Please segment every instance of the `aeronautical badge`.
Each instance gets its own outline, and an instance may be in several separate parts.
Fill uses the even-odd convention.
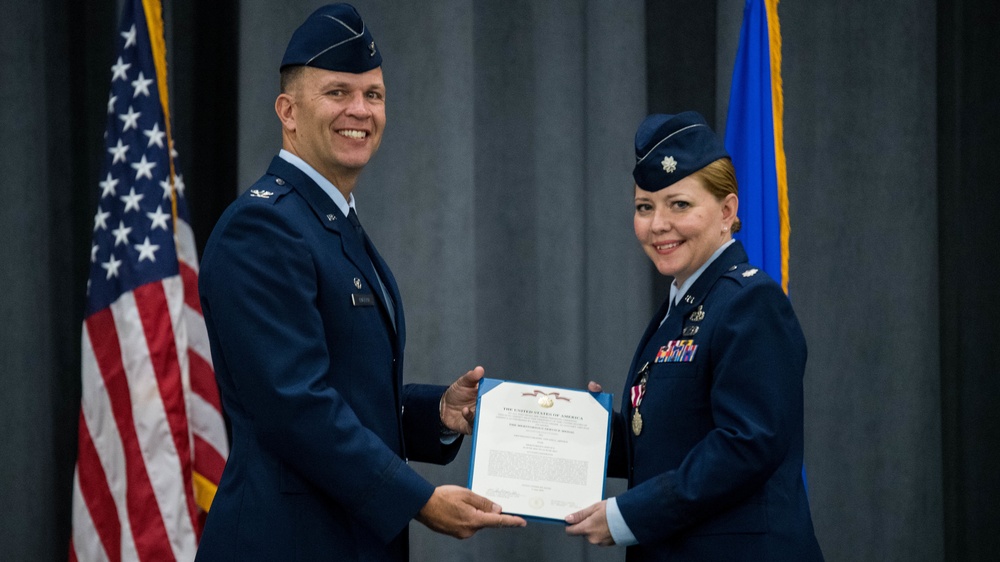
[[[690,321],[697,322],[702,321],[705,316],[702,305],[699,305],[698,309],[692,313],[689,317]]]
[[[742,273],[742,277],[748,278],[754,276],[758,271],[758,269],[754,268],[752,268]]]
[[[667,173],[673,173],[677,168],[677,163],[675,159],[671,156],[666,156],[661,163],[663,170]]]
[[[256,189],[250,189],[250,197],[255,197],[267,199],[275,193],[269,191]]]

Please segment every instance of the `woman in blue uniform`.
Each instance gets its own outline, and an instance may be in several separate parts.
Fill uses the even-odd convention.
[[[746,251],[731,235],[740,229],[735,171],[724,147],[699,113],[687,112],[674,115],[650,115],[636,132],[635,199],[634,230],[639,243],[660,273],[674,278],[669,297],[651,321],[638,345],[624,389],[621,413],[616,413],[608,475],[629,478],[628,491],[566,517],[568,534],[583,536],[593,544],[627,546],[628,561],[822,561],[801,474],[803,459],[803,380],[807,344],[787,296],[767,274],[747,263]]]

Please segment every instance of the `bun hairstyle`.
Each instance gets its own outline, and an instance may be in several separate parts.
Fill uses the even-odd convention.
[[[703,185],[716,199],[720,201],[730,194],[738,195],[738,186],[734,167],[730,158],[724,157],[713,161],[690,175],[701,181]],[[734,234],[740,231],[742,225],[739,218],[735,217],[730,230]]]

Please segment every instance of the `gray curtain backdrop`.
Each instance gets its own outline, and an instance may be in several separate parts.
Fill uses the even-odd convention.
[[[716,77],[704,95],[719,131],[723,130],[744,0],[650,2],[598,0],[444,0],[409,2],[354,0],[383,50],[389,120],[383,144],[355,191],[361,219],[399,281],[408,321],[407,382],[447,383],[477,364],[490,376],[579,388],[596,379],[618,397],[636,343],[655,308],[667,295],[631,233],[632,134],[652,103],[646,85],[686,81],[672,61],[697,54],[646,51],[649,6],[712,11],[704,29],[668,21],[665,32],[695,39],[715,37],[716,52],[704,67]],[[791,297],[810,343],[806,382],[806,467],[814,523],[828,561],[933,561],[946,559],[942,401],[938,203],[938,4],[931,0],[799,2],[781,2],[786,147],[791,206]],[[0,283],[0,559],[63,560],[67,549],[79,389],[79,337],[111,56],[110,42],[120,9],[115,1],[0,2]],[[229,17],[238,19],[236,56],[216,69],[237,83],[235,127],[236,194],[259,176],[280,147],[280,126],[273,112],[278,64],[291,32],[320,1],[243,0]],[[521,530],[489,530],[463,542],[437,535],[411,524],[412,560],[624,560],[623,549],[600,549],[566,537],[560,525],[533,524]],[[434,483],[466,483],[469,447],[448,467],[414,465]],[[168,45],[191,43],[184,20],[196,4],[178,0],[176,10],[167,1]],[[175,116],[199,105],[197,85],[174,57],[171,78],[188,97],[175,98]],[[185,173],[191,200],[219,186]],[[212,149],[181,129],[181,153]],[[89,45],[86,56],[70,66],[67,54]],[[178,116],[178,128],[214,123]],[[997,500],[996,487],[969,493]],[[623,490],[621,481],[608,481],[609,496]]]

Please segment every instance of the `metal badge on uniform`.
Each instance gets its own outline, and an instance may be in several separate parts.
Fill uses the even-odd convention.
[[[698,346],[694,344],[694,340],[673,340],[660,348],[654,360],[655,363],[689,362],[693,361]]]
[[[685,303],[689,304],[693,304],[695,302],[695,298],[694,297],[690,295],[686,295],[683,299]]]
[[[753,268],[750,269],[742,273],[742,276],[746,278],[751,277],[757,273],[759,269]]]
[[[353,293],[351,296],[353,306],[375,306],[375,300],[372,294],[367,294]]]
[[[357,289],[361,289],[362,288],[362,284],[360,279],[358,278],[354,278],[353,281],[354,285]]]
[[[645,392],[648,379],[648,374],[650,366],[649,362],[646,362],[637,374],[640,378],[639,383],[631,388],[630,392],[633,411],[631,422],[631,427],[635,436],[639,436],[642,430],[643,424],[643,420],[639,410]]]
[[[250,191],[251,197],[255,197],[268,199],[274,193],[266,190],[252,189]]]
[[[699,305],[698,309],[690,314],[689,319],[694,322],[698,322],[704,319],[705,315],[702,305]]]
[[[683,336],[688,337],[693,336],[697,334],[699,330],[699,326],[687,326],[683,329],[682,334]]]

